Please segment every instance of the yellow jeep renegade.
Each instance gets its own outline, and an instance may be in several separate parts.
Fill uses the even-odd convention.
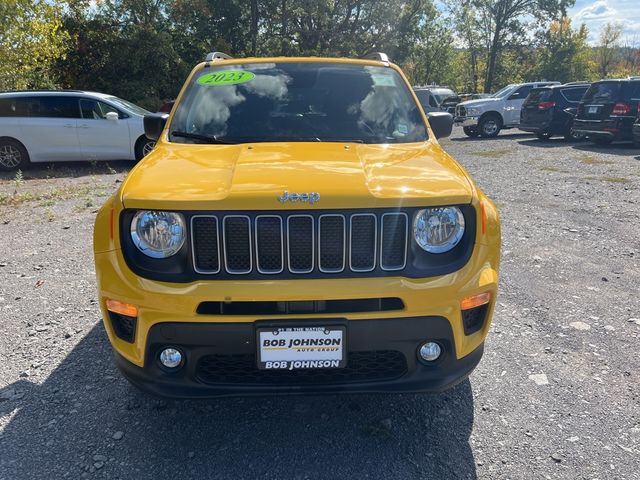
[[[148,116],[145,120],[146,135],[158,141],[154,150],[132,170],[117,192],[103,206],[96,219],[94,241],[97,281],[104,322],[119,368],[132,383],[155,394],[179,397],[325,392],[420,392],[444,390],[467,377],[481,358],[496,298],[500,245],[499,217],[495,205],[476,187],[467,173],[441,147],[436,138],[451,133],[452,117],[444,112],[426,117],[401,70],[380,53],[361,60],[325,58],[234,58],[215,52],[191,72],[170,116]]]

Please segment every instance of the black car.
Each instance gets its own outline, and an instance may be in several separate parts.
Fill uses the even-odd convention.
[[[445,99],[456,96],[455,92],[448,87],[432,86],[420,87],[422,86],[415,86],[413,88],[424,111],[426,113],[442,111],[448,111],[448,109],[443,109],[442,104]],[[453,108],[455,111],[455,104]]]
[[[519,130],[534,133],[541,139],[547,139],[556,135],[564,136],[568,140],[578,140],[584,135],[574,133],[572,128],[575,115],[580,101],[590,84],[569,84],[534,88],[526,98],[521,110]]]
[[[633,139],[634,146],[639,147],[640,147],[640,110],[639,113],[635,123],[634,123],[632,131]]]
[[[593,83],[584,96],[578,107],[577,117],[574,121],[574,130],[588,136],[597,144],[607,144],[617,140],[626,141],[633,141],[632,131],[633,125],[638,114],[638,105],[640,101],[640,78],[635,77],[627,79],[605,80]]]
[[[456,105],[462,101],[461,97],[457,95],[453,95],[444,99],[440,105],[440,109],[451,114],[451,115],[455,115],[455,109]]]

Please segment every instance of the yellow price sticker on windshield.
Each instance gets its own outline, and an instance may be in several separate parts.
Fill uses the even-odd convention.
[[[206,74],[198,78],[197,83],[201,85],[213,86],[234,85],[241,84],[250,81],[255,77],[254,73],[241,70],[228,70],[226,71],[222,71]]]

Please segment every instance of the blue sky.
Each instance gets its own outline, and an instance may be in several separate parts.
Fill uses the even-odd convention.
[[[640,0],[577,0],[574,7],[570,9],[569,15],[575,28],[584,22],[589,30],[589,42],[593,44],[597,43],[598,35],[601,27],[608,22],[618,22],[622,24],[624,28],[623,42],[626,38],[632,43],[640,44]]]

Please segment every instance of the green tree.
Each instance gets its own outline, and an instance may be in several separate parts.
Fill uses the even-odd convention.
[[[565,83],[571,81],[588,80],[592,78],[590,62],[590,52],[587,42],[588,32],[586,27],[583,23],[577,31],[571,28],[571,20],[566,16],[557,21],[553,21],[547,30],[539,36],[540,53],[537,62],[536,75],[539,79],[556,80]]]
[[[599,43],[595,50],[595,60],[597,64],[597,72],[600,78],[607,78],[619,58],[620,52],[620,42],[623,32],[623,28],[622,24],[609,22],[605,25],[600,32]]]
[[[486,51],[486,61],[487,65],[484,83],[484,92],[490,92],[496,84],[496,79],[503,53],[515,45],[520,45],[526,42],[527,33],[532,29],[565,15],[567,8],[574,4],[576,0],[469,0],[473,10],[475,27],[483,40]]]
[[[59,2],[49,2],[45,0],[0,0],[0,89],[20,89],[54,87],[51,69],[54,62],[64,58],[67,48],[68,34],[62,28],[62,8]]]

